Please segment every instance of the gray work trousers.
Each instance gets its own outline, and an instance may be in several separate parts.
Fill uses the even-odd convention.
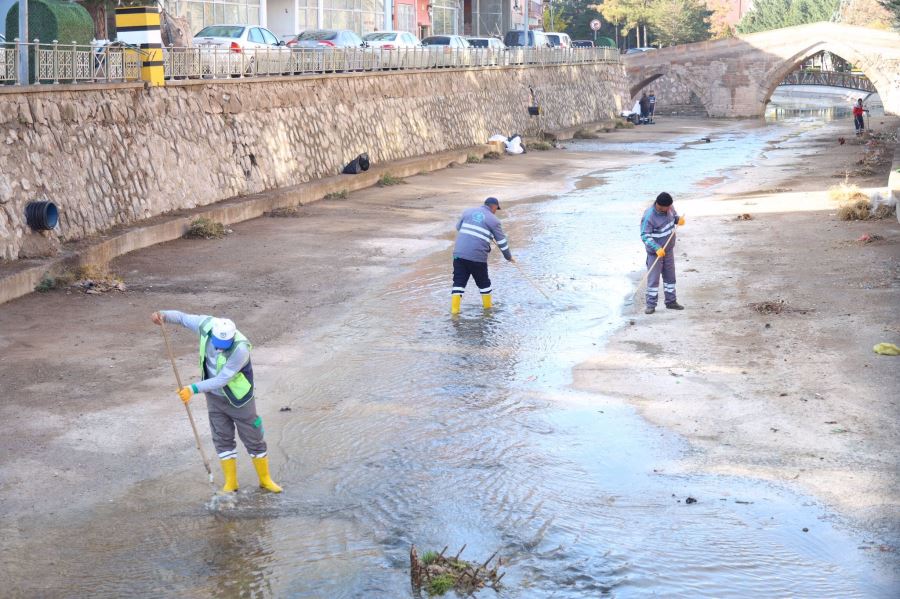
[[[666,255],[657,261],[655,266],[651,267],[658,256],[654,253],[647,252],[647,268],[650,269],[647,280],[646,303],[647,307],[656,307],[658,300],[660,274],[662,274],[665,302],[667,304],[676,302],[676,282],[675,265],[674,242],[666,251]]]
[[[250,456],[256,458],[265,456],[267,451],[267,445],[265,441],[261,418],[257,415],[254,398],[240,408],[233,407],[226,397],[207,393],[206,397],[211,431],[214,445],[220,460],[237,458],[235,435],[235,427]]]

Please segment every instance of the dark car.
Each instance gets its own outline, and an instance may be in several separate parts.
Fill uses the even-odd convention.
[[[571,43],[573,48],[594,48],[594,43],[590,40],[575,40]]]
[[[299,48],[317,48],[319,49],[347,47],[360,47],[364,45],[363,40],[354,32],[350,30],[308,30],[298,35],[294,40],[290,40],[287,44],[288,47]]]
[[[552,47],[546,35],[540,31],[528,30],[528,42],[525,41],[525,32],[520,30],[508,31],[504,37],[504,44],[508,47]]]

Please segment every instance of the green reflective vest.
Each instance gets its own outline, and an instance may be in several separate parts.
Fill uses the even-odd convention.
[[[230,404],[236,407],[241,407],[252,399],[254,389],[252,363],[249,358],[245,365],[222,389]],[[212,327],[212,317],[201,323],[200,330],[199,361],[202,380],[207,379],[206,360],[206,351]],[[248,352],[252,347],[247,338],[240,332],[236,331],[233,345],[227,350],[220,352],[216,361],[216,375],[220,372],[235,349],[241,345],[246,345]]]

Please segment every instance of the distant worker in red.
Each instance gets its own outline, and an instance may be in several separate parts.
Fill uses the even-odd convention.
[[[854,122],[857,136],[862,135],[865,129],[864,114],[869,112],[863,105],[863,100],[860,98],[857,103],[853,108]]]

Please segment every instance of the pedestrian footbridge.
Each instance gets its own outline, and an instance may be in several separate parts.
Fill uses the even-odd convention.
[[[675,97],[688,97],[711,117],[749,117],[762,115],[775,88],[812,56],[824,51],[831,52],[850,62],[862,73],[881,98],[886,113],[900,115],[900,33],[832,23],[817,23],[738,36],[729,39],[689,44],[629,55],[624,58],[632,98],[652,88],[662,108]]]

